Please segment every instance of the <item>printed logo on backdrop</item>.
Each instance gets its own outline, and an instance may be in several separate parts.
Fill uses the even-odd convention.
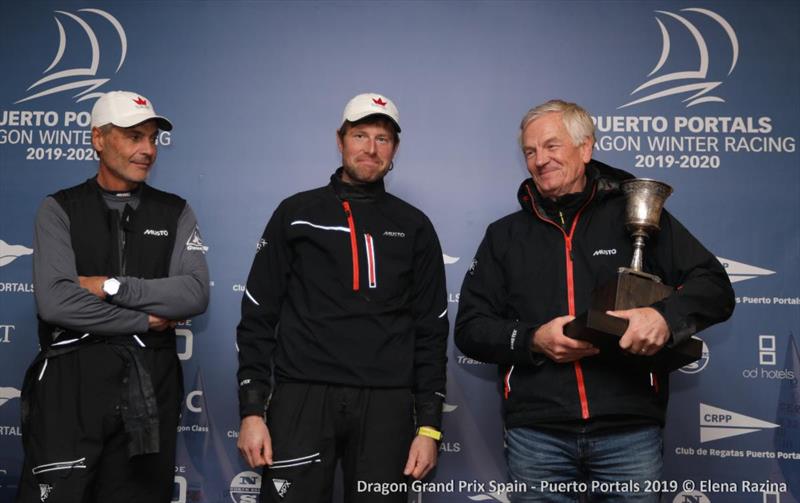
[[[185,361],[191,359],[193,354],[193,333],[191,329],[192,320],[186,320],[178,324],[175,330],[176,336],[178,356],[181,361]]]
[[[20,103],[56,93],[67,92],[82,88],[86,89],[73,95],[76,102],[100,97],[103,93],[93,91],[108,82],[110,78],[96,78],[100,70],[101,54],[114,53],[111,51],[101,50],[101,46],[107,46],[112,43],[120,45],[120,55],[113,74],[117,74],[124,64],[127,52],[127,37],[122,25],[111,13],[98,9],[86,8],[78,10],[77,14],[58,10],[53,18],[56,24],[59,39],[58,48],[53,59],[44,71],[45,76],[36,81],[28,87],[29,94],[15,103]],[[84,35],[88,38],[90,45],[90,63],[88,67],[65,68],[61,63],[65,54],[70,55],[70,41]],[[110,24],[116,32],[118,40],[99,39],[91,24],[101,19]],[[62,20],[67,21],[68,30],[66,30]],[[80,30],[72,30],[76,25]],[[78,61],[86,61],[82,56]]]
[[[757,366],[752,368],[747,368],[742,371],[742,376],[747,379],[757,379],[784,382],[792,386],[796,386],[798,381],[798,377],[795,370],[783,364],[782,368],[778,368],[779,362],[779,351],[777,347],[777,336],[770,334],[759,334],[757,338]],[[783,360],[787,360],[784,356]]]
[[[12,400],[20,397],[20,390],[12,387],[0,387],[0,407],[2,407]],[[5,436],[21,436],[20,426],[14,425],[0,425],[0,437]]]
[[[458,453],[462,451],[462,447],[460,442],[450,441],[444,438],[439,444],[439,453]],[[446,402],[443,402],[442,407],[442,412],[446,414],[451,413],[456,411],[459,407],[458,405],[450,404]]]
[[[184,401],[184,406],[181,416],[181,422],[177,428],[178,433],[194,434],[199,433],[204,434],[209,432],[210,428],[210,418],[204,393],[204,387],[201,370],[197,369],[195,377],[193,387],[186,395]]]
[[[780,425],[742,414],[700,403],[699,411],[700,413],[700,442],[704,443],[726,438],[758,432],[767,429],[771,429],[778,428]]]
[[[11,343],[11,336],[16,328],[15,325],[7,324],[2,324],[0,327],[0,344],[7,343],[5,344]]]
[[[4,405],[9,401],[15,398],[19,398],[21,393],[18,389],[11,387],[0,387],[0,408]]]
[[[459,261],[460,257],[454,257],[443,253],[443,260],[445,265],[455,264]]]
[[[187,503],[188,482],[185,476],[179,475],[174,475],[174,484],[173,495],[171,503]],[[176,465],[176,472],[179,468]]]
[[[689,17],[700,17],[699,22],[710,19],[718,24],[716,32],[721,28],[730,43],[730,64],[726,77],[732,74],[737,64],[739,52],[739,44],[737,36],[733,28],[727,20],[717,13],[704,8],[686,8],[681,10],[682,14],[665,11],[656,11],[657,15],[655,19],[662,35],[662,46],[660,55],[657,63],[647,76],[652,77],[634,90],[631,95],[650,93],[618,107],[624,108],[641,103],[687,93],[691,95],[682,100],[687,108],[703,103],[716,102],[726,102],[722,97],[707,95],[723,83],[709,78],[711,60],[713,59],[703,34],[696,24],[690,21]],[[685,58],[681,60],[686,66],[686,70],[669,73],[663,72],[664,66],[670,58],[672,47],[670,33],[692,37],[699,56],[695,61]],[[685,29],[681,31],[667,29],[675,24]],[[711,33],[711,29],[707,29],[706,33]]]
[[[0,267],[6,266],[21,257],[33,254],[33,249],[27,247],[22,245],[17,245],[6,243],[4,240],[0,239]]]
[[[260,475],[251,471],[243,471],[234,476],[230,485],[230,497],[234,503],[258,503],[262,480]]]
[[[672,499],[673,503],[711,503],[711,501],[704,493],[697,491],[685,491],[677,494],[673,500]]]
[[[598,114],[592,118],[596,128],[596,150],[600,152],[621,152],[631,154],[631,167],[647,170],[647,176],[657,176],[652,169],[718,170],[723,167],[723,159],[731,159],[730,155],[767,152],[782,155],[795,153],[797,140],[783,124],[776,124],[769,114],[738,115],[725,97],[723,82],[734,76],[740,53],[752,58],[772,59],[773,54],[754,52],[759,47],[741,47],[734,26],[720,13],[705,8],[690,7],[679,11],[655,11],[655,27],[661,33],[661,48],[651,48],[655,64],[642,82],[632,84],[635,88],[628,98],[609,115]],[[766,89],[760,87],[758,93],[781,93],[782,89]],[[641,51],[641,44],[630,40],[631,51]],[[653,107],[669,110],[665,115],[653,114]],[[773,86],[791,86],[785,81],[776,81]]]
[[[772,275],[777,273],[771,270],[720,257],[716,257],[725,269],[731,283],[735,283]],[[736,304],[743,304],[771,305],[782,306],[795,306],[800,305],[800,296],[779,297],[777,296],[750,296],[742,295],[736,297]]]
[[[6,266],[18,259],[32,254],[33,250],[23,245],[13,244],[9,244],[0,238],[0,267]],[[0,293],[33,293],[33,283],[13,282],[0,282]],[[0,340],[0,342],[9,342],[5,341]]]
[[[725,269],[731,283],[734,283],[748,280],[762,276],[767,276],[775,274],[775,271],[766,269],[720,257],[716,257],[718,261],[722,264]]]
[[[702,341],[702,351],[700,359],[694,362],[690,363],[679,369],[680,372],[688,374],[695,374],[700,372],[705,369],[710,359],[710,352],[708,347],[706,343],[698,337],[694,336],[692,337]]]
[[[56,49],[53,58],[41,62],[43,76],[32,77],[32,82],[25,90],[21,90],[22,97],[5,109],[0,109],[0,145],[18,145],[23,148],[15,152],[10,150],[8,159],[35,161],[81,161],[98,159],[91,145],[90,123],[91,117],[87,107],[81,110],[42,110],[34,105],[39,98],[57,95],[63,96],[65,106],[74,103],[90,102],[104,94],[99,89],[110,81],[120,70],[125,62],[129,49],[125,29],[117,18],[108,11],[92,8],[86,8],[71,12],[60,10],[53,11],[54,26],[52,44]],[[159,145],[171,145],[171,133],[162,131],[156,140]],[[29,105],[37,108],[26,109]]]
[[[463,365],[486,365],[485,363],[468,357],[462,354],[458,354],[456,358],[457,363]]]

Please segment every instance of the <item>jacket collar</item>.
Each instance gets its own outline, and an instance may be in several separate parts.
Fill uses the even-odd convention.
[[[372,183],[355,185],[346,183],[342,179],[342,174],[343,168],[339,167],[334,174],[331,175],[330,184],[338,198],[341,200],[356,201],[374,201],[386,194],[383,179],[377,181]]]
[[[632,174],[592,159],[586,166],[585,172],[587,179],[585,193],[591,193],[593,187],[596,191],[595,199],[600,199],[621,193],[618,187],[623,180],[634,178]],[[517,195],[521,207],[528,212],[534,212],[529,194],[533,196],[533,202],[540,214],[547,214],[546,208],[549,204],[538,191],[531,177],[522,182]],[[576,197],[580,199],[585,199],[581,196],[568,195],[563,198]],[[569,203],[569,200],[563,202]]]

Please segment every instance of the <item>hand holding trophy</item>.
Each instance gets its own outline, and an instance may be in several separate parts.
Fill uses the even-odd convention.
[[[671,371],[701,358],[703,342],[696,338],[691,338],[674,347],[665,347],[654,356],[632,356],[625,353],[619,348],[619,339],[626,332],[628,320],[608,315],[605,311],[616,311],[649,306],[667,297],[673,292],[673,288],[664,284],[658,276],[643,271],[643,252],[647,238],[658,232],[660,217],[665,201],[673,191],[668,184],[654,180],[638,178],[624,181],[620,186],[626,197],[625,226],[633,239],[634,252],[630,267],[620,267],[614,279],[593,292],[590,309],[565,326],[563,331],[568,337],[588,341],[600,349],[600,357],[622,358],[657,370]]]

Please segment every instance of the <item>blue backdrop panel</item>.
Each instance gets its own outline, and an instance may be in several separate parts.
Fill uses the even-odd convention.
[[[206,242],[213,283],[209,312],[180,326],[179,342],[187,392],[181,425],[175,480],[175,502],[251,502],[262,480],[238,458],[234,334],[244,282],[264,223],[280,200],[295,192],[324,184],[339,162],[334,136],[344,102],[357,93],[374,90],[394,98],[403,116],[402,144],[387,189],[426,211],[437,228],[446,256],[451,323],[455,318],[461,281],[488,223],[518,208],[515,189],[527,173],[517,145],[518,121],[529,107],[556,96],[581,103],[594,115],[598,127],[595,157],[640,176],[664,180],[676,189],[666,206],[725,263],[736,290],[738,308],[732,319],[701,334],[707,349],[702,361],[674,373],[665,447],[665,502],[800,502],[800,417],[798,331],[800,327],[800,158],[797,152],[800,106],[800,4],[794,1],[494,2],[490,1],[333,2],[1,2],[0,7],[0,480],[0,501],[11,500],[21,468],[19,391],[24,370],[36,351],[36,323],[31,276],[32,221],[43,196],[93,175],[97,167],[87,134],[90,108],[100,92],[133,89],[149,97],[177,128],[160,136],[160,156],[150,183],[188,198],[197,213]],[[433,483],[412,498],[424,502],[506,501],[500,397],[495,366],[469,360],[451,344],[441,459]]]

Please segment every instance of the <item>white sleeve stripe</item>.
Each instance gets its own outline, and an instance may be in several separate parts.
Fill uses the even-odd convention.
[[[38,381],[41,381],[44,375],[48,363],[48,359],[45,359],[42,368],[38,377]]]
[[[329,226],[325,226],[311,223],[307,221],[298,220],[290,223],[290,225],[307,225],[317,229],[335,231],[339,231],[343,232],[350,233],[349,227]]]
[[[261,306],[260,305],[250,293],[246,287],[245,289],[245,293],[248,298],[257,306]]]
[[[447,313],[448,309],[446,307],[445,310],[437,317],[439,318],[443,318]]]

